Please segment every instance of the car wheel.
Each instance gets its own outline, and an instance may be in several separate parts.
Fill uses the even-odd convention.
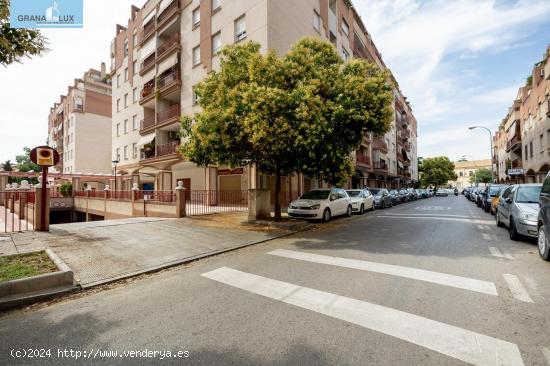
[[[539,253],[542,259],[546,261],[550,261],[550,246],[548,242],[548,239],[545,232],[544,227],[542,224],[539,228],[538,235],[538,245]]]
[[[381,206],[380,208],[383,209],[385,208],[385,203],[386,202],[382,201]]]
[[[352,207],[350,204],[347,209],[346,215],[347,217],[351,217],[352,215]]]
[[[360,216],[361,215],[363,215],[365,211],[364,209],[364,205],[362,203],[359,211]]]
[[[376,209],[376,204],[375,206],[374,201],[371,208],[371,211],[375,211]]]
[[[484,209],[486,213],[489,213],[490,211],[490,206],[486,204],[485,205]]]
[[[500,220],[500,217],[498,211],[495,210],[495,218],[497,227],[502,227],[504,226]]]
[[[329,208],[326,208],[323,213],[323,217],[322,221],[326,223],[330,221],[331,217],[331,213]]]
[[[519,240],[520,236],[518,232],[517,231],[515,223],[513,218],[511,217],[510,216],[509,234],[510,239],[515,241],[518,240]]]

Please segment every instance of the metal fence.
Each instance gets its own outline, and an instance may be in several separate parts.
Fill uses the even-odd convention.
[[[35,191],[0,191],[0,233],[6,233],[28,231],[34,229],[32,223],[29,223],[28,217],[34,215]]]
[[[190,190],[186,192],[186,214],[189,216],[205,215],[207,214],[246,211],[248,210],[248,191],[244,190],[227,191],[205,190]]]

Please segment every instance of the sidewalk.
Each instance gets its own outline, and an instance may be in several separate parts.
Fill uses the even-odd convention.
[[[50,248],[75,272],[75,278],[83,288],[176,264],[287,235],[290,231],[276,230],[255,231],[242,227],[232,228],[204,225],[191,218],[178,219],[133,218],[127,219],[56,225],[52,225],[50,233],[28,232],[11,234],[11,238],[6,236],[0,237],[0,256]]]

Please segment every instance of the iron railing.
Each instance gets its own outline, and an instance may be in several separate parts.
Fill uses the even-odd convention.
[[[4,233],[28,231],[35,229],[29,221],[30,216],[34,214],[35,195],[35,191],[0,191],[0,233]],[[35,221],[33,217],[31,221]]]
[[[208,214],[244,211],[248,211],[248,191],[244,190],[225,191],[207,190],[190,190],[186,192],[186,212],[188,216],[204,215]]]

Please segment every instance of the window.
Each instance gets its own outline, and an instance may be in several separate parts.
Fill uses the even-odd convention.
[[[212,36],[212,52],[214,55],[219,51],[220,51],[222,45],[221,38],[221,32],[219,32]]]
[[[321,32],[321,18],[317,11],[314,11],[313,24],[314,29],[315,29],[319,32]]]
[[[525,159],[528,160],[528,145],[525,145]]]
[[[128,81],[128,68],[125,68],[124,71],[124,81]]]
[[[128,119],[125,119],[124,122],[124,133],[127,134],[128,132]]]
[[[128,160],[128,145],[125,145],[124,148],[124,160]]]
[[[137,158],[138,153],[137,144],[138,143],[133,143],[132,146],[132,153],[133,151],[132,156],[133,158]]]
[[[128,54],[128,39],[126,39],[124,43],[124,56],[127,56]]]
[[[196,66],[200,64],[201,62],[200,46],[196,46],[193,50],[193,66]]]
[[[461,177],[463,177],[463,173],[461,170],[459,173],[460,178]]]
[[[329,32],[329,38],[331,43],[336,46],[337,42],[337,39],[335,35],[333,34],[335,33]]]
[[[134,115],[132,118],[132,129],[135,130],[137,129],[137,115]]]
[[[137,32],[134,32],[133,35],[132,39],[132,43],[133,47],[136,47],[137,45]]]
[[[348,62],[349,60],[349,54],[343,47],[342,50],[342,57],[345,62]]]
[[[120,74],[118,74],[117,77],[117,87],[120,87]]]
[[[244,15],[236,20],[235,21],[234,27],[235,29],[235,42],[239,42],[247,37],[246,28],[246,19]]]
[[[212,0],[212,12],[214,12],[218,10],[221,6],[221,0]]]
[[[125,94],[124,97],[124,108],[127,108],[128,106],[128,94]]]
[[[198,101],[198,96],[195,89],[196,87],[197,86],[193,86],[193,90],[192,99],[193,106],[197,105]]]
[[[133,103],[136,103],[137,101],[138,95],[137,91],[137,87],[135,88],[133,88]]]
[[[120,110],[120,99],[117,99],[117,112],[121,111]]]
[[[116,151],[116,160],[120,160],[120,148],[117,148]]]
[[[192,15],[192,21],[193,27],[195,27],[199,26],[200,22],[200,7],[197,7],[197,8],[193,10]]]
[[[132,66],[133,74],[136,74],[138,70],[137,69],[137,62],[135,61],[134,60]]]
[[[349,36],[349,27],[347,23],[343,18],[342,21],[342,32],[347,36]]]
[[[532,159],[533,155],[533,142],[532,140],[529,144],[530,148],[530,156]]]
[[[116,134],[118,138],[120,135],[120,123],[117,123],[116,126]]]

